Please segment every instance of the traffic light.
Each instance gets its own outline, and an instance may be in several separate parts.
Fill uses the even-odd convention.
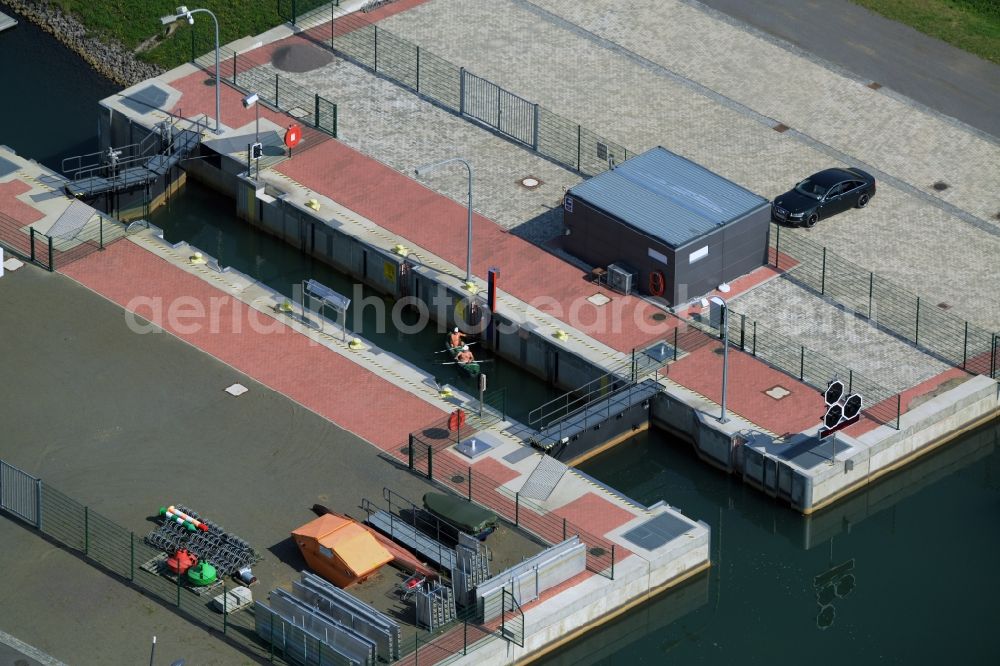
[[[863,402],[862,397],[858,394],[853,394],[848,397],[844,403],[843,412],[844,419],[852,419],[859,415]]]
[[[829,383],[824,395],[826,405],[833,405],[837,403],[843,395],[845,387],[842,381],[834,380]]]
[[[263,152],[263,148],[262,143],[258,142],[251,145],[251,159],[261,159]]]

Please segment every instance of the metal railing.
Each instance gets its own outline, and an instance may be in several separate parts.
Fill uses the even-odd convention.
[[[274,656],[273,649],[256,635],[253,608],[230,614],[228,607],[227,583],[223,579],[217,593],[223,595],[223,608],[219,611],[210,606],[211,598],[217,594],[200,595],[184,586],[180,577],[170,580],[158,573],[152,564],[162,558],[163,553],[151,547],[133,532],[59,491],[51,485],[0,460],[0,509],[126,584],[140,590],[179,612],[202,627],[214,631],[255,659],[270,659],[278,663],[285,663]]]
[[[279,13],[301,30],[300,35],[462,117],[491,129],[500,135],[584,176],[604,172],[611,163],[620,163],[628,158],[629,152],[624,146],[608,139],[548,109],[473,73],[377,25],[375,13],[348,13],[331,3],[327,6],[310,2],[299,2],[300,6],[279,2]]]
[[[994,378],[998,377],[997,334],[946,312],[940,304],[935,304],[809,240],[772,222],[770,260],[772,265],[797,283],[871,321],[874,325],[911,343],[935,357],[955,367]]]
[[[260,102],[271,108],[284,113],[335,138],[337,134],[338,111],[335,103],[281,75],[266,68],[267,63],[258,61],[259,55],[253,51],[240,54],[227,47],[220,47],[220,80],[244,94],[255,93],[259,96]],[[192,62],[206,72],[215,75],[215,50],[196,56],[196,32],[192,29]]]

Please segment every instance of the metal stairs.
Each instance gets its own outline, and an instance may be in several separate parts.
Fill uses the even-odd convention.
[[[70,196],[85,199],[109,192],[127,191],[146,186],[166,174],[194,151],[200,143],[205,123],[200,119],[191,120],[172,115],[170,119],[157,124],[152,132],[139,143],[64,159],[62,163],[62,172],[68,178],[64,188]]]

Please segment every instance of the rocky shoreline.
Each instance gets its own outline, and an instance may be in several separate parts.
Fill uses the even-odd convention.
[[[44,1],[0,0],[0,6],[7,6],[53,36],[89,63],[95,70],[119,84],[126,87],[155,76],[163,72],[158,66],[138,60],[133,53],[117,42],[109,43],[88,35],[86,27],[71,15],[64,14],[58,6]]]

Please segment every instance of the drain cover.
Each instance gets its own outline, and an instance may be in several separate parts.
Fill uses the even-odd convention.
[[[779,385],[763,392],[770,397],[774,398],[775,400],[779,400],[791,394],[791,392],[783,387]]]
[[[776,132],[783,133],[791,128],[783,123],[778,123],[772,127]]]
[[[595,305],[600,306],[607,304],[611,299],[607,296],[601,293],[596,293],[586,299]]]
[[[531,176],[529,176],[524,178],[519,181],[519,185],[527,189],[534,189],[540,186],[542,183],[539,179]]]
[[[952,306],[946,302],[942,302],[937,304],[937,307],[942,308],[940,309],[946,310],[950,309]]]
[[[882,84],[873,81],[866,86],[873,90],[877,90],[884,86],[882,86]]]
[[[950,185],[943,181],[940,180],[932,184],[933,189],[937,191],[943,191],[949,189]]]
[[[667,316],[667,315],[661,312],[658,312],[651,315],[651,319],[654,321],[662,321],[666,320]]]

